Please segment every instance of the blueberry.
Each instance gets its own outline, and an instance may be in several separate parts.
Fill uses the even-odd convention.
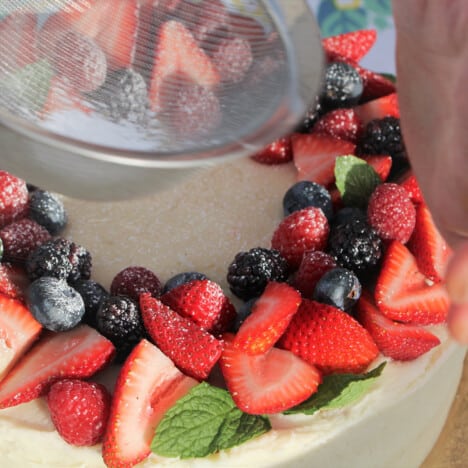
[[[247,317],[251,314],[253,306],[257,299],[256,297],[250,299],[242,304],[237,311],[236,318],[232,327],[232,332],[236,334],[240,327]]]
[[[299,181],[288,189],[283,198],[283,208],[285,217],[294,212],[310,206],[321,208],[328,220],[332,219],[333,213],[333,207],[330,193],[328,191],[325,187],[317,183],[310,181]]]
[[[64,331],[68,330],[76,326],[81,320],[85,312],[85,306],[82,298],[78,292],[63,280],[52,277],[44,276],[32,282],[27,290],[27,300],[28,306],[32,314],[45,328],[55,332]]]
[[[50,192],[38,189],[36,189],[30,194],[29,211],[29,217],[47,229],[51,235],[57,235],[67,224],[68,217],[62,202],[57,196]]]
[[[361,295],[361,284],[355,274],[350,270],[338,267],[330,270],[323,275],[316,285],[314,292],[314,299],[319,302],[331,305],[344,311],[350,311]]]
[[[96,315],[101,302],[109,296],[109,294],[103,286],[96,281],[81,279],[73,283],[73,286],[83,299],[85,306],[85,313],[83,317],[83,322],[88,324],[91,326],[96,327]]]
[[[344,207],[337,211],[333,217],[331,221],[331,226],[333,227],[350,222],[356,219],[366,220],[367,216],[366,212],[361,209],[357,207]]]
[[[351,107],[357,104],[361,97],[363,90],[363,82],[357,70],[351,65],[344,62],[333,62],[327,65],[325,72],[324,83],[320,99],[322,106],[327,110],[346,107]]]
[[[202,273],[196,272],[184,272],[175,275],[168,280],[165,285],[163,289],[163,293],[165,293],[176,287],[191,281],[194,280],[203,280],[208,279],[207,276]]]

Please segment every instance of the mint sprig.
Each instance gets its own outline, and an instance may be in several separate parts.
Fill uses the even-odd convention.
[[[334,409],[346,406],[356,401],[366,394],[377,378],[381,375],[386,363],[384,362],[374,369],[364,374],[338,374],[325,376],[316,393],[312,395],[309,399],[293,408],[284,412],[284,414],[302,414],[311,415],[321,409]]]
[[[157,427],[151,446],[151,450],[160,456],[185,458],[204,457],[222,450],[234,447],[267,432],[272,428],[268,417],[248,415],[237,408],[228,391],[210,385],[206,383],[201,383],[195,387],[175,404],[165,415]]]
[[[381,182],[380,178],[374,169],[364,160],[358,157],[351,155],[337,157],[335,165],[335,171],[336,185],[341,195],[343,201],[346,206],[354,206],[364,208],[366,207],[370,196],[375,189]]]

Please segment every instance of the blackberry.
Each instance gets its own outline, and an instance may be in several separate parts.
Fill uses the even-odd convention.
[[[102,301],[110,295],[101,284],[95,281],[88,279],[80,279],[73,283],[73,287],[81,296],[84,302],[85,308],[85,313],[82,319],[83,322],[95,328],[97,327],[96,318],[97,312]]]
[[[323,87],[320,97],[321,106],[328,111],[339,108],[352,107],[358,103],[363,91],[363,82],[357,70],[352,66],[344,62],[332,62],[327,65],[325,72]]]
[[[83,247],[72,242],[64,238],[57,238],[46,242],[35,249],[28,257],[26,261],[26,271],[28,276],[31,281],[43,276],[51,276],[60,279],[64,279],[72,283],[80,279],[89,279],[91,272],[92,261],[90,253]]]
[[[133,300],[125,296],[109,296],[101,302],[96,316],[97,330],[114,344],[116,348],[116,361],[120,363],[124,361],[131,351],[140,341],[145,335],[144,326],[138,306]]]
[[[277,250],[258,247],[245,252],[239,252],[231,263],[228,268],[227,280],[231,290],[236,296],[244,300],[260,296],[269,281],[286,281],[289,273],[288,263]]]
[[[331,229],[328,247],[329,252],[335,259],[338,265],[353,271],[361,281],[367,278],[377,266],[382,255],[383,245],[382,241],[373,228],[371,228],[365,219],[360,218],[356,218],[346,223],[340,224]]]
[[[140,294],[148,292],[153,296],[158,298],[161,293],[161,283],[157,275],[147,268],[139,266],[131,266],[125,268],[118,273],[113,279],[110,286],[110,293],[113,295],[121,295],[129,297],[138,303]]]
[[[61,200],[54,194],[43,190],[37,189],[30,194],[29,209],[29,217],[47,229],[51,235],[57,235],[66,225],[68,218],[65,208]]]
[[[310,181],[300,181],[290,187],[283,197],[283,208],[285,216],[287,216],[293,212],[307,207],[314,206],[321,209],[329,221],[333,215],[333,207],[330,193],[328,191],[325,187],[317,183]]]
[[[392,169],[389,177],[393,178],[401,172],[409,168],[409,164],[400,126],[400,119],[390,116],[379,119],[374,119],[367,124],[362,135],[359,139],[356,151],[358,156],[375,155],[380,155],[385,154],[392,156]]]
[[[194,280],[204,280],[208,279],[206,275],[202,273],[198,272],[184,272],[176,274],[172,277],[165,283],[162,294],[163,294],[181,285]]]

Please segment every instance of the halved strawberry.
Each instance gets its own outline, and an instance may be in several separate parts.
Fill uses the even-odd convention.
[[[285,283],[271,282],[267,284],[263,293],[255,302],[252,308],[252,313],[245,319],[236,335],[233,343],[235,347],[239,348],[249,354],[261,354],[271,349],[286,329],[297,310],[301,301],[301,296],[299,292]]]
[[[354,154],[355,150],[355,146],[353,143],[323,134],[292,134],[292,141],[294,163],[298,171],[297,180],[309,180],[320,184],[326,186],[334,182],[334,175],[335,161],[338,156]]]
[[[320,303],[312,300],[304,299],[298,311],[294,316],[288,328],[278,343],[280,347],[289,350],[310,364],[315,365],[323,374],[342,373],[362,373],[378,355],[378,348],[369,334],[355,319],[348,314],[332,306]]]
[[[279,139],[270,144],[258,152],[251,156],[252,159],[262,164],[273,165],[286,163],[291,161],[293,157],[291,138],[287,136]]]
[[[160,28],[158,41],[155,51],[153,69],[150,83],[149,96],[152,110],[158,112],[164,109],[164,91],[174,94],[180,80],[187,80],[204,87],[212,89],[220,82],[220,76],[218,71],[207,54],[200,48],[192,34],[182,23],[170,20],[164,23]]]
[[[14,299],[23,300],[25,291],[29,284],[29,280],[25,270],[22,267],[5,262],[1,262],[0,265],[0,293]]]
[[[318,132],[327,134],[335,138],[341,139],[355,143],[356,143],[362,130],[362,125],[353,108],[341,109],[333,110],[325,114],[313,127],[313,132]]]
[[[377,345],[382,354],[395,360],[406,361],[412,360],[424,354],[434,347],[440,344],[439,338],[421,326],[399,323],[391,320],[384,316],[380,310],[375,305],[369,294],[363,294],[359,300],[357,306],[357,317],[361,324],[367,329]]]
[[[250,355],[237,348],[232,341],[232,336],[224,335],[225,347],[219,364],[228,389],[236,405],[243,411],[249,414],[271,414],[280,412],[290,408],[302,402],[315,392],[321,381],[321,374],[314,366],[307,363],[289,351],[276,348],[272,348],[264,354],[256,355]]]
[[[371,120],[383,118],[387,116],[392,116],[398,118],[400,117],[399,107],[397,93],[393,93],[386,96],[371,100],[354,108],[357,115],[360,119],[365,127]]]
[[[145,459],[150,453],[150,445],[157,426],[167,410],[174,405],[176,401],[188,393],[198,382],[190,377],[186,376],[177,369],[169,358],[164,355],[159,349],[148,341],[143,339],[132,351],[120,371],[116,384],[111,406],[110,415],[102,446],[104,463],[110,467],[131,467]]]
[[[328,60],[330,61],[343,60],[354,62],[358,62],[367,54],[374,44],[376,40],[377,34],[376,30],[372,29],[362,29],[360,30],[341,34],[322,39],[322,44]]]
[[[399,182],[405,189],[408,193],[413,203],[417,204],[424,203],[424,200],[422,192],[416,178],[412,172],[408,172]]]
[[[1,345],[0,362],[0,380],[2,380],[19,359],[38,337],[42,329],[41,324],[35,320],[31,313],[23,303],[19,301],[6,296],[0,293],[0,341]]]
[[[365,102],[371,100],[380,98],[392,94],[396,92],[396,87],[393,82],[384,76],[362,67],[355,63],[354,66],[358,72],[363,82],[363,92],[361,98],[361,102]]]
[[[389,176],[392,164],[392,157],[388,155],[371,155],[363,158],[368,164],[372,166],[375,171],[378,175],[382,182],[385,182]]]
[[[446,320],[449,304],[449,299],[443,283],[434,284],[420,272],[415,258],[406,246],[397,241],[392,241],[389,245],[383,259],[381,270],[377,279],[375,290],[375,302],[384,315],[390,319],[402,322],[422,325],[440,323]]]
[[[0,408],[5,408],[27,402],[45,394],[49,388],[56,380],[64,378],[88,378],[106,365],[113,357],[115,349],[112,343],[92,328],[86,325],[81,325],[69,331],[60,333],[47,333],[25,354],[21,360],[8,374],[0,384]]]
[[[223,343],[188,318],[183,317],[157,299],[152,297],[148,292],[140,296],[140,307],[143,320],[146,330],[160,350],[173,361],[178,368],[186,374],[198,380],[206,379],[221,355]]]
[[[447,265],[452,253],[451,249],[440,233],[427,206],[423,202],[416,206],[416,224],[412,235],[408,243],[408,247],[415,257],[418,266],[421,272],[432,281],[437,282],[443,281]]]

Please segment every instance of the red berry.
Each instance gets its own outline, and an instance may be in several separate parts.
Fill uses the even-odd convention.
[[[352,108],[346,109],[338,109],[331,111],[326,114],[314,125],[313,130],[315,132],[325,133],[335,138],[341,139],[356,143],[363,127],[361,122]]]
[[[404,244],[409,240],[414,229],[416,221],[416,213],[415,208],[409,197],[405,189],[399,185],[394,183],[385,183],[378,186],[374,191],[369,200],[367,213],[369,222],[383,240],[397,240]]]
[[[247,73],[253,61],[252,51],[249,43],[246,39],[238,38],[230,38],[222,40],[212,55],[212,59],[220,74],[221,80],[226,83],[238,83],[242,81]]]
[[[364,29],[327,37],[322,40],[322,44],[327,57],[330,62],[338,59],[350,61],[359,61],[366,55],[375,43],[377,36],[376,30],[372,29]]]
[[[101,441],[107,424],[111,398],[109,393],[103,385],[91,382],[87,382],[76,379],[66,379],[58,381],[52,385],[47,396],[47,403],[53,423],[62,438],[71,445],[80,446],[91,446]]]
[[[286,163],[291,161],[293,157],[292,149],[292,145],[290,137],[284,137],[275,141],[264,148],[251,157],[251,158],[260,163],[270,165],[274,165],[279,164]]]
[[[325,248],[327,242],[329,231],[329,225],[327,219],[320,208],[313,207],[310,207],[294,212],[285,218],[280,224],[275,231],[272,238],[271,247],[279,251],[288,262],[293,269],[297,269],[301,263],[304,253],[308,251],[321,250]]]
[[[129,297],[138,303],[140,294],[149,293],[156,297],[160,295],[162,287],[160,280],[152,271],[144,267],[138,266],[130,266],[120,271],[114,278],[111,283],[110,292],[113,295],[123,295]]]
[[[5,171],[0,171],[0,228],[12,222],[25,216],[28,208],[28,191],[25,181],[14,176]]]

